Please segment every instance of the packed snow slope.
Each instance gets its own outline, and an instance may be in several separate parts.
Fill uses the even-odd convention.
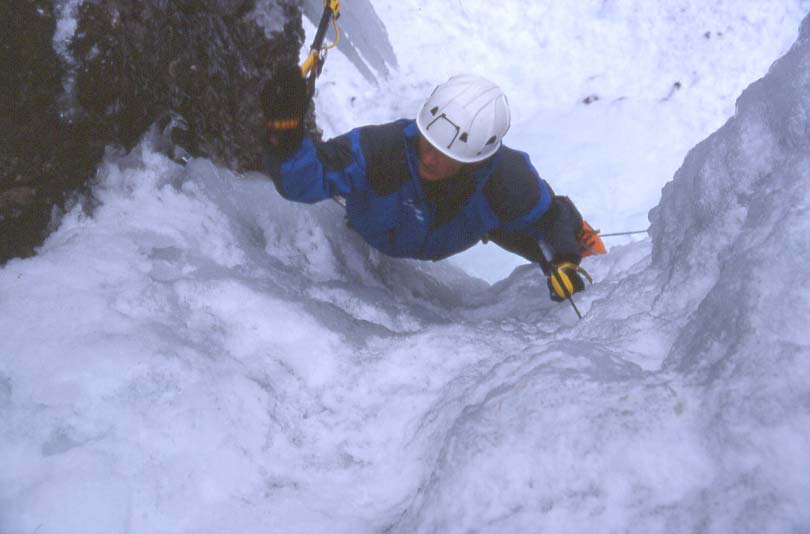
[[[306,207],[284,202],[263,175],[236,176],[201,159],[182,167],[161,154],[159,136],[151,135],[130,155],[110,151],[100,171],[93,214],[72,210],[35,258],[10,262],[0,273],[0,533],[78,534],[113,533],[410,533],[415,532],[796,533],[810,528],[810,333],[810,290],[804,282],[810,257],[810,17],[792,49],[738,99],[735,117],[690,152],[651,215],[651,240],[618,248],[586,265],[599,281],[577,300],[587,317],[577,322],[569,307],[549,303],[539,270],[526,265],[492,288],[447,265],[394,260],[376,254],[346,228],[339,206],[329,203]]]

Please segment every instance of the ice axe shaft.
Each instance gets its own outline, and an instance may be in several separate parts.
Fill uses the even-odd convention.
[[[340,37],[339,29],[336,22],[340,14],[340,0],[325,0],[323,12],[319,22],[317,31],[310,48],[310,53],[300,67],[302,74],[307,80],[308,89],[311,95],[314,94],[315,79],[319,76],[322,64],[325,59],[325,54],[326,50],[337,45]],[[336,35],[335,41],[332,45],[324,47],[323,42],[330,23],[334,24]]]
[[[317,31],[310,48],[314,50],[320,51],[322,47],[326,32],[331,21],[332,21],[332,17],[337,18],[339,11],[339,2],[324,2],[324,8],[318,27]]]
[[[578,308],[573,300],[572,295],[569,295],[567,298],[568,301],[572,306],[579,319],[582,319],[582,316]],[[564,287],[564,285],[560,277],[559,273],[555,270],[552,275],[556,278],[559,285]]]
[[[569,301],[577,315],[579,319],[580,319],[584,318],[570,295],[567,300]]]
[[[563,282],[559,273],[561,266],[552,264],[550,264],[551,273],[550,276],[555,278],[557,283],[561,288],[566,286]],[[581,313],[575,303],[572,297],[572,294],[567,296],[566,300],[570,303],[578,317],[581,320],[583,317]],[[592,280],[589,274],[585,271],[577,266],[574,266],[575,269],[585,275],[588,281],[592,283]],[[566,265],[572,265],[571,263]],[[569,291],[565,291],[566,293]]]

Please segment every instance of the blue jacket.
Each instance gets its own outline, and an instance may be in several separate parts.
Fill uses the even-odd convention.
[[[555,196],[546,182],[540,178],[526,154],[503,146],[492,157],[480,164],[466,167],[459,175],[439,182],[423,182],[418,175],[417,143],[419,132],[414,120],[401,120],[387,124],[361,127],[323,143],[316,143],[306,136],[299,149],[285,160],[268,151],[266,167],[281,195],[288,200],[312,203],[338,195],[345,198],[348,223],[371,245],[388,256],[439,260],[469,248],[483,239],[491,239],[502,246],[531,260],[542,262],[537,242],[546,241],[555,256],[579,256],[576,233],[581,225],[579,214],[567,198]]]

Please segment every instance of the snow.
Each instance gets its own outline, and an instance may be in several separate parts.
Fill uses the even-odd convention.
[[[543,172],[552,183],[572,195],[591,219],[631,226],[645,198],[651,182],[671,180],[651,214],[650,239],[612,247],[608,255],[584,263],[598,281],[576,299],[586,318],[578,322],[570,307],[551,303],[538,268],[525,264],[491,287],[447,263],[393,260],[373,252],[346,227],[337,204],[299,205],[283,201],[263,174],[239,176],[199,158],[182,167],[160,154],[155,131],[128,155],[109,150],[99,171],[92,215],[74,208],[34,258],[11,261],[0,270],[0,534],[20,533],[421,532],[802,532],[810,530],[810,385],[810,291],[806,286],[810,187],[810,17],[795,45],[738,99],[734,117],[703,141],[735,108],[720,109],[786,49],[808,4],[788,3],[763,9],[757,2],[673,4],[668,8],[620,1],[563,7],[539,2],[518,15],[467,2],[438,4],[428,14],[414,2],[375,2],[397,50],[401,71],[374,88],[338,53],[329,57],[318,101],[322,121],[337,133],[355,121],[387,120],[411,109],[455,61],[434,47],[456,50],[456,61],[486,70],[518,95],[514,139],[545,140],[531,155],[560,171],[576,147],[591,146],[569,174]],[[571,62],[547,63],[566,75],[542,72],[544,93],[519,92],[526,63],[513,57],[504,34],[524,46],[543,35],[549,49],[570,51]],[[589,55],[637,75],[637,93],[616,73],[594,105],[577,104]],[[733,43],[702,55],[678,38],[701,22]],[[703,80],[662,104],[652,81],[689,68]],[[604,169],[604,190],[593,191],[576,182],[594,169]],[[619,147],[648,154],[645,162],[612,154]],[[355,107],[328,107],[328,103],[356,95]],[[481,43],[489,43],[491,58],[474,62]],[[654,176],[633,174],[662,161]],[[649,35],[665,35],[656,45],[640,46]],[[609,95],[637,95],[608,105]],[[420,71],[417,57],[436,57]],[[673,54],[655,59],[668,41]],[[651,55],[627,57],[635,46]],[[479,40],[461,38],[482,27]],[[631,190],[605,202],[608,192]]]
[[[763,2],[758,0],[647,2],[640,0],[591,0],[572,3],[547,1],[502,5],[464,0],[425,3],[411,0],[376,0],[373,5],[386,26],[398,57],[399,72],[376,87],[368,86],[345,59],[334,53],[325,65],[317,101],[321,122],[328,136],[338,135],[360,124],[380,123],[396,118],[414,116],[435,85],[460,72],[473,72],[501,84],[511,104],[513,125],[505,144],[529,153],[540,173],[560,193],[572,197],[592,226],[607,233],[648,228],[647,212],[658,203],[662,186],[671,179],[689,149],[719,127],[734,111],[734,100],[750,82],[762,76],[772,62],[794,42],[799,21],[810,9],[810,1]],[[491,245],[477,247],[450,260],[468,272],[491,283],[504,278],[524,261]],[[631,238],[611,238],[611,243],[627,243]],[[588,106],[582,101],[596,95],[599,99]]]

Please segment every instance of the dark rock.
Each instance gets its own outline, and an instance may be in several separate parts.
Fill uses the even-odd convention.
[[[32,206],[36,198],[36,191],[33,187],[27,186],[16,187],[0,192],[0,221],[7,215],[13,217]]]
[[[53,48],[52,41],[56,22],[52,3],[46,0],[6,0],[0,4],[0,17],[4,22],[4,30],[0,34],[0,124],[0,263],[11,257],[31,255],[42,239],[51,216],[52,206],[62,203],[69,192],[78,190],[92,173],[102,153],[81,142],[82,126],[62,123],[55,103],[62,90],[63,67]]]
[[[280,0],[277,4],[285,19],[278,32],[268,36],[250,15],[255,5],[253,0],[86,0],[79,8],[78,28],[69,49],[74,57],[66,63],[53,52],[55,17],[52,2],[45,0],[5,0],[0,6],[4,29],[0,34],[0,150],[0,263],[14,256],[30,256],[42,240],[53,210],[77,192],[85,192],[107,145],[117,145],[128,151],[152,124],[171,130],[170,137],[187,155],[209,157],[238,171],[257,168],[261,159],[261,114],[257,99],[262,83],[280,62],[297,62],[304,35],[299,12],[293,0]],[[63,80],[75,76],[74,98],[63,98]],[[73,102],[74,109],[61,109],[64,101]]]
[[[179,2],[118,0],[94,0],[82,4],[77,33],[71,48],[80,65],[77,81],[79,103],[90,121],[103,127],[105,140],[131,148],[150,125],[172,113],[181,118],[188,130],[180,134],[190,155],[210,157],[236,170],[256,168],[260,160],[261,116],[257,98],[262,82],[279,62],[296,63],[303,38],[300,14],[290,3],[284,5],[288,20],[284,31],[270,40],[258,25],[246,15],[255,7],[250,0],[188,0]]]

